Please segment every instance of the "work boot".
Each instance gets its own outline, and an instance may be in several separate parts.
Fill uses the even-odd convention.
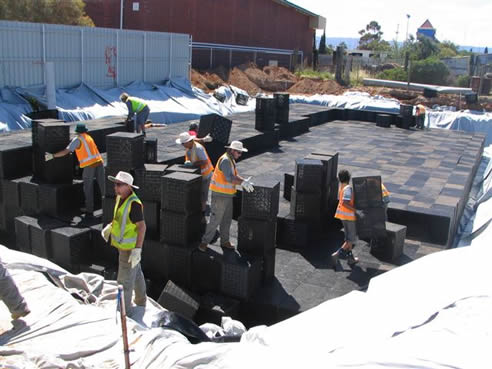
[[[201,243],[198,247],[199,251],[204,252],[206,252],[208,247],[208,244],[204,243]]]
[[[235,250],[235,247],[229,242],[225,242],[227,243],[221,244],[221,247],[225,249]]]
[[[359,259],[353,255],[352,251],[349,251],[347,255],[347,262],[349,266],[352,266],[358,263],[359,261]]]
[[[338,250],[331,254],[332,267],[336,269],[338,262],[339,257],[340,255],[340,251],[344,249],[338,249]]]
[[[11,316],[12,320],[16,320],[23,317],[27,316],[30,312],[31,311],[27,308],[26,307],[23,311],[12,313]]]

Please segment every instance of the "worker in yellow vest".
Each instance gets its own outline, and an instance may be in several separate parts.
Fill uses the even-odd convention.
[[[133,122],[133,125],[130,125],[130,131],[139,133],[142,132],[145,136],[145,124],[150,113],[150,110],[147,104],[144,100],[135,97],[131,97],[126,93],[122,93],[120,96],[120,100],[125,103],[128,109],[127,123]]]
[[[214,168],[206,150],[200,143],[196,142],[195,137],[188,132],[182,132],[175,142],[181,145],[185,148],[185,165],[192,167],[199,167],[201,172],[202,179],[201,196],[201,203],[203,215],[203,221],[205,224],[205,219],[204,215],[208,198],[209,185],[212,177]],[[205,142],[209,142],[213,139],[208,135]]]
[[[108,179],[114,183],[114,191],[117,196],[113,216],[113,220],[101,232],[103,238],[107,241],[111,238],[111,245],[119,250],[119,260],[117,282],[123,286],[125,306],[129,317],[134,313],[134,309],[131,304],[133,291],[135,291],[135,297],[134,301],[137,306],[146,306],[146,285],[140,263],[143,244],[146,231],[146,226],[142,203],[133,190],[139,188],[133,185],[133,177],[127,172],[119,171],[116,177],[108,176]]]
[[[356,226],[356,220],[353,191],[350,182],[351,174],[345,169],[339,171],[338,177],[340,184],[338,198],[339,200],[335,215],[335,218],[340,219],[342,222],[344,230],[344,242],[340,248],[331,255],[333,267],[336,268],[339,257],[346,257],[349,266],[352,266],[359,262],[358,258],[353,256],[352,249],[357,239]]]
[[[385,213],[385,218],[386,222],[388,220],[387,211],[390,200],[390,193],[387,189],[383,183],[381,183],[383,205]]]
[[[424,129],[425,119],[426,113],[426,109],[424,105],[420,104],[418,104],[415,109],[416,121],[416,127],[422,129]]]
[[[212,191],[211,200],[211,214],[209,223],[207,225],[205,233],[199,246],[199,250],[205,252],[209,244],[214,237],[217,227],[220,226],[220,231],[221,247],[228,249],[234,249],[230,242],[229,238],[233,212],[233,198],[236,192],[236,185],[240,185],[245,191],[250,192],[254,191],[253,184],[249,178],[245,179],[238,175],[236,165],[236,161],[243,153],[248,151],[240,141],[232,141],[230,145],[224,147],[228,150],[218,159],[210,184],[210,190]]]
[[[93,139],[88,133],[86,125],[82,123],[77,123],[75,131],[76,135],[65,149],[53,154],[51,153],[45,153],[45,161],[64,156],[75,151],[81,169],[84,169],[82,174],[85,199],[85,212],[87,217],[92,217],[94,209],[94,188],[93,183],[94,178],[98,184],[101,194],[104,195],[105,191],[105,181],[104,164],[103,159]]]

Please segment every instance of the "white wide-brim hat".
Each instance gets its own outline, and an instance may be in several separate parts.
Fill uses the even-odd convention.
[[[134,185],[133,184],[134,179],[132,175],[128,173],[123,171],[119,171],[116,176],[117,177],[112,176],[108,176],[108,179],[113,182],[118,183],[123,183],[128,185],[136,189],[139,189],[139,187]]]
[[[188,142],[194,139],[194,136],[190,135],[188,132],[184,132],[179,135],[179,137],[174,141],[178,144],[183,144]]]
[[[247,149],[243,147],[243,143],[240,141],[232,141],[229,146],[225,146],[225,148],[233,149],[234,150],[244,152],[248,152],[248,149]]]

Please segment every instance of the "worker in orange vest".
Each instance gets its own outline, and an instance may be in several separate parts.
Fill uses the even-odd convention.
[[[425,119],[426,113],[426,109],[424,105],[420,104],[418,104],[415,109],[416,121],[416,127],[422,129],[424,129]]]
[[[97,182],[102,196],[105,192],[105,181],[104,164],[103,159],[93,139],[88,133],[86,125],[82,123],[78,123],[75,130],[76,135],[66,148],[56,153],[45,153],[45,161],[47,161],[64,156],[75,151],[80,167],[84,170],[82,175],[85,200],[85,212],[87,217],[92,217],[94,209],[94,191],[93,182],[95,178]]]
[[[202,178],[201,201],[203,216],[203,223],[205,223],[204,213],[206,209],[206,203],[207,205],[209,187],[214,168],[206,150],[200,143],[196,142],[195,137],[188,132],[182,132],[175,142],[181,145],[185,148],[185,165],[192,167],[199,167],[201,172]],[[213,139],[209,135],[206,142],[209,142]]]
[[[351,176],[348,170],[339,170],[338,177],[340,182],[339,193],[338,197],[339,201],[335,215],[335,218],[342,220],[344,231],[344,242],[340,248],[331,255],[333,267],[336,268],[339,257],[346,257],[349,266],[352,266],[359,262],[358,258],[353,256],[352,249],[357,239],[355,207],[354,202],[354,196],[352,188],[350,185],[350,180]]]
[[[211,202],[211,214],[209,223],[207,225],[205,233],[199,246],[199,250],[203,252],[207,250],[208,244],[213,240],[217,228],[220,224],[220,231],[221,247],[228,249],[234,249],[229,240],[230,228],[232,222],[233,210],[233,198],[236,192],[236,185],[240,185],[245,191],[250,192],[254,191],[253,184],[248,177],[246,180],[239,175],[236,168],[236,161],[243,153],[248,151],[240,141],[232,141],[230,145],[224,147],[228,150],[218,159],[210,184],[210,190],[212,191]]]

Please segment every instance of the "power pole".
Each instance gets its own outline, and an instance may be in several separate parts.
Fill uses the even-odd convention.
[[[408,36],[409,22],[410,16],[409,14],[405,15],[407,16],[407,22],[406,35],[405,42],[409,41],[408,40]]]

